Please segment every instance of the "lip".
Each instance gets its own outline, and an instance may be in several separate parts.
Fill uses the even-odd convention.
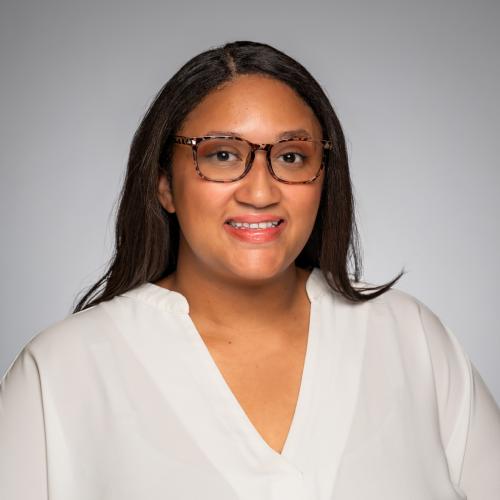
[[[239,240],[244,242],[257,244],[271,242],[279,238],[279,237],[287,225],[286,220],[280,217],[268,215],[251,216],[238,216],[227,219],[226,223],[223,225],[226,232],[231,236]],[[264,228],[235,228],[228,223],[229,220],[236,222],[240,222],[255,223],[269,221],[282,221],[277,227]]]
[[[282,220],[280,221],[284,221],[284,218],[271,214],[261,214],[257,215],[253,214],[248,214],[244,215],[239,215],[230,217],[225,220],[225,225],[230,221],[238,222],[245,223],[243,222],[252,223],[266,222],[270,221],[272,222]]]

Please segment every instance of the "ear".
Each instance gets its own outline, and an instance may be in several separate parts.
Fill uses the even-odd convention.
[[[173,197],[173,196],[170,184],[167,179],[166,174],[160,174],[158,182],[158,198],[160,203],[167,212],[172,213],[176,212]]]

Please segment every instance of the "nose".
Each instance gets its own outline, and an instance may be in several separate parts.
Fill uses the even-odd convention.
[[[280,182],[273,178],[268,169],[265,150],[257,150],[254,154],[254,158],[250,170],[244,178],[237,182],[237,188],[235,192],[235,197],[239,202],[259,208],[261,208],[278,203],[281,198]]]

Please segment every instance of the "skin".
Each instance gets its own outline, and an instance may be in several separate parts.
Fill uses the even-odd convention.
[[[308,334],[310,305],[304,286],[309,273],[295,266],[294,261],[306,243],[312,230],[319,205],[324,173],[311,184],[288,185],[272,178],[266,166],[265,152],[257,151],[252,169],[243,179],[232,183],[216,183],[203,180],[195,172],[191,147],[175,144],[172,161],[173,181],[170,187],[164,175],[159,178],[158,197],[166,211],[177,214],[181,230],[177,271],[156,284],[183,294],[188,300],[191,317],[226,380],[252,422],[268,444],[278,451],[282,448],[294,411],[301,379]],[[178,134],[191,137],[206,135],[211,131],[231,131],[254,143],[274,143],[282,132],[303,128],[315,139],[322,139],[321,126],[311,109],[292,89],[282,82],[260,75],[243,75],[206,96],[187,116]],[[287,223],[279,238],[265,243],[242,242],[225,232],[224,223],[228,217],[248,214],[273,214],[286,219]]]

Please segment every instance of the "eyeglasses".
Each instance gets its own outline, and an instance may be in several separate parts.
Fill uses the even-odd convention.
[[[192,149],[194,162],[197,174],[203,179],[214,182],[232,182],[242,179],[251,169],[255,156],[255,152],[259,150],[266,151],[267,166],[272,177],[281,182],[289,184],[305,184],[313,182],[319,175],[324,165],[324,151],[333,149],[333,143],[328,140],[311,140],[297,137],[283,140],[273,144],[256,144],[236,136],[208,136],[196,137],[174,136],[172,141],[176,144],[190,145]]]

